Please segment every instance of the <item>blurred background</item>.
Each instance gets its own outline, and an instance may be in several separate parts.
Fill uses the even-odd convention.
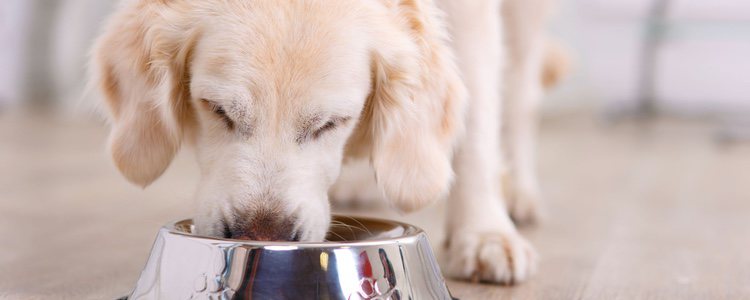
[[[549,27],[552,35],[568,48],[573,62],[573,74],[549,98],[544,109],[554,111],[593,109],[598,113],[620,115],[642,110],[689,117],[746,117],[750,108],[748,89],[750,74],[750,2],[739,0],[639,0],[617,1],[595,0],[559,0]],[[0,36],[5,43],[0,52],[0,106],[5,110],[36,104],[66,112],[87,112],[89,103],[81,105],[86,61],[89,46],[99,29],[99,25],[117,1],[110,0],[4,0],[0,9]]]
[[[750,0],[559,0],[548,26],[551,37],[567,50],[571,68],[561,85],[550,91],[543,103],[540,138],[539,169],[549,217],[545,225],[526,233],[545,256],[539,277],[520,291],[548,288],[569,289],[590,284],[595,292],[637,296],[633,291],[662,292],[678,285],[686,295],[750,296],[750,261],[745,252],[750,246],[750,146]],[[0,9],[0,151],[0,298],[110,298],[125,294],[134,283],[158,227],[166,221],[191,215],[190,196],[198,176],[188,150],[181,155],[162,179],[145,191],[128,185],[117,173],[105,151],[107,126],[94,111],[95,100],[85,94],[87,51],[115,0],[1,0]],[[403,217],[432,230],[433,244],[441,241],[442,227],[428,216],[443,209],[440,204],[425,213]],[[474,287],[452,282],[454,292],[467,292]],[[508,290],[500,288],[488,293],[507,297]],[[618,273],[623,277],[614,285],[610,273]],[[718,282],[730,282],[723,288],[706,286]],[[644,278],[642,267],[655,268]]]

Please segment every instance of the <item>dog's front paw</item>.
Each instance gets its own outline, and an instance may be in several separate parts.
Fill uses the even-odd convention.
[[[447,266],[446,272],[449,277],[476,282],[485,282],[505,284],[514,284],[522,282],[529,278],[535,271],[537,262],[537,255],[532,246],[517,232],[464,232],[458,231],[448,240],[446,254]]]

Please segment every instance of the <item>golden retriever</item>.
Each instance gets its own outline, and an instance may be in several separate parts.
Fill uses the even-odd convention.
[[[540,33],[546,0],[431,1],[427,0],[126,0],[111,18],[93,52],[93,77],[101,91],[111,120],[110,152],[119,170],[133,183],[146,187],[163,173],[183,143],[195,146],[202,179],[196,193],[201,210],[195,220],[199,234],[258,240],[323,241],[331,221],[328,191],[334,185],[344,162],[366,160],[374,171],[378,189],[393,206],[408,213],[447,196],[449,209],[446,272],[452,277],[502,283],[522,282],[535,271],[536,253],[516,229],[510,215],[518,221],[533,221],[538,215],[538,192],[533,160],[533,113],[541,92],[543,37]]]

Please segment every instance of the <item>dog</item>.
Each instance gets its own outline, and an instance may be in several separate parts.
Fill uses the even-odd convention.
[[[556,74],[544,72],[545,40],[542,27],[548,0],[484,0],[478,1],[432,0],[127,0],[117,9],[92,50],[92,79],[101,92],[111,125],[109,150],[118,169],[130,181],[145,188],[163,173],[183,143],[194,146],[202,177],[196,193],[200,213],[195,218],[197,234],[253,240],[322,241],[331,223],[329,191],[336,184],[341,168],[351,162],[366,161],[374,174],[376,189],[395,208],[407,213],[446,197],[448,210],[445,273],[454,278],[508,284],[522,282],[534,273],[537,257],[535,250],[516,229],[515,222],[532,222],[540,218],[539,189],[534,171],[534,117],[542,89],[542,79]]]

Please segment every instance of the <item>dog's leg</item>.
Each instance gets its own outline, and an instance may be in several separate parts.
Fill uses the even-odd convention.
[[[467,114],[466,133],[458,148],[454,162],[456,180],[447,205],[448,212],[445,269],[449,276],[480,281],[511,284],[522,281],[530,276],[536,265],[535,251],[517,231],[503,203],[499,174],[502,166],[500,141],[501,90],[498,85],[502,80],[502,23],[500,19],[501,0],[471,1],[452,0],[443,2],[451,29],[458,62],[470,93],[470,103]]]
[[[517,224],[537,222],[541,215],[540,193],[536,170],[536,152],[537,110],[543,92],[542,77],[544,50],[544,32],[543,27],[549,0],[505,0],[503,11],[507,64],[505,70],[505,85],[503,107],[503,151],[506,161],[502,182],[505,187],[505,195],[509,212]]]

